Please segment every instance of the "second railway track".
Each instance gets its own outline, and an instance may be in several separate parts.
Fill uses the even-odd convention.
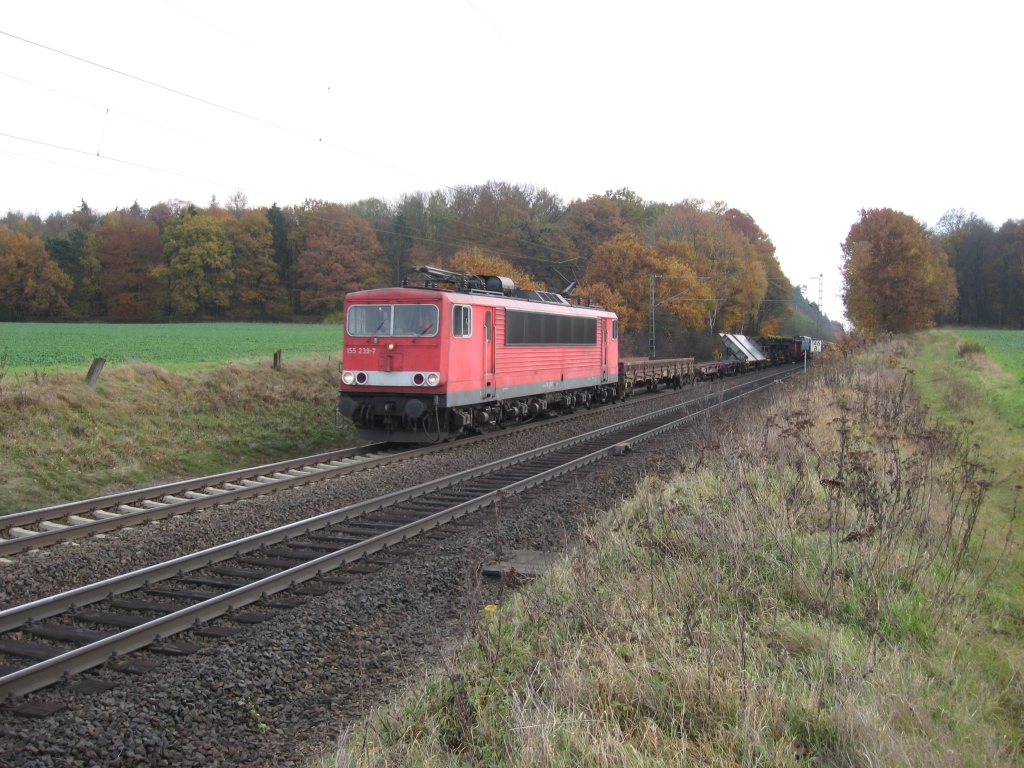
[[[273,611],[271,596],[289,589],[324,590],[351,577],[338,569],[488,505],[505,495],[516,493],[617,452],[632,441],[649,438],[688,419],[763,387],[792,370],[742,382],[727,390],[706,395],[701,410],[681,404],[506,459],[239,540],[0,612],[0,651],[20,662],[0,671],[0,696],[21,695],[41,688],[70,673],[86,670],[119,655],[160,642],[168,653],[189,652],[165,639],[222,617],[241,623],[259,618],[239,609],[263,601],[263,611]]]
[[[380,442],[301,458],[115,494],[103,497],[42,508],[0,517],[0,557],[139,524],[333,477],[360,469],[366,469],[401,458],[409,458],[427,450],[398,448]]]

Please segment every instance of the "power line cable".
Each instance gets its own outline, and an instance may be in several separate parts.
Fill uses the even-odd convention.
[[[0,136],[30,143],[36,144],[74,153],[81,154],[148,170],[198,181],[220,187],[239,190],[269,198],[274,197],[264,192],[242,188],[174,171],[166,170],[143,164],[106,155],[93,154],[91,152],[42,141],[0,132]]]
[[[218,109],[249,119],[304,138],[315,140],[310,136],[301,132],[211,101],[184,92],[126,72],[106,65],[101,64],[19,36],[0,29],[0,34],[43,49],[116,74],[206,105]]]
[[[0,150],[0,153],[44,163],[48,163],[91,173],[95,173],[108,176],[115,178],[128,178],[117,174],[113,174],[94,169],[88,169],[83,167],[61,162],[8,151],[6,150]]]
[[[99,109],[106,109],[115,114],[150,125],[155,127],[200,141],[204,140],[202,137],[175,129],[165,125],[96,103],[49,87],[5,72],[0,72],[0,75],[26,84]]]

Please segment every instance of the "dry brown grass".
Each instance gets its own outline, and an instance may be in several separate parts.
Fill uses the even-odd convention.
[[[94,390],[87,386],[80,375],[40,373],[0,381],[0,512],[9,512],[116,491],[135,485],[297,456],[349,443],[354,437],[350,429],[339,433],[333,429],[337,370],[325,357],[292,360],[280,373],[266,366],[232,364],[188,373],[175,373],[151,364],[108,365]]]

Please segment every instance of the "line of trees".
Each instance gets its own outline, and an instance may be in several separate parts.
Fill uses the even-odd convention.
[[[625,332],[634,334],[637,350],[645,349],[651,277],[654,273],[659,350],[669,351],[723,331],[777,334],[792,315],[789,305],[794,289],[780,268],[772,241],[750,215],[722,204],[693,199],[673,204],[650,202],[625,189],[566,203],[545,189],[499,182],[405,195],[393,202],[374,198],[347,205],[316,200],[290,207],[250,208],[243,193],[235,193],[223,207],[214,199],[204,209],[183,201],[162,202],[146,210],[137,204],[106,213],[95,212],[84,202],[73,212],[41,216],[9,212],[0,223],[0,320],[55,319],[137,321],[221,319],[272,320],[329,316],[339,311],[346,292],[394,284],[412,265],[495,264],[506,265],[523,279],[556,291],[575,279],[589,298],[620,313]]]
[[[973,213],[968,214],[962,209],[955,209],[947,212],[938,222],[936,234],[956,275],[959,296],[942,320],[959,324],[992,326],[1024,329],[1024,220],[1009,220],[997,229],[992,224]]]
[[[1024,328],[1024,220],[1008,220],[997,230],[988,222],[961,209],[947,211],[934,230],[905,213],[885,208],[862,210],[843,245],[844,300],[848,317],[861,332],[904,332],[930,327],[938,323]]]

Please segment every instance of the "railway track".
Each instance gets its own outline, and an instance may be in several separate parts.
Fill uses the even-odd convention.
[[[134,490],[103,497],[42,508],[0,517],[0,557],[161,519],[321,480],[419,455],[429,449],[406,449],[377,443],[152,487]]]
[[[443,444],[412,448],[384,443],[368,444],[265,465],[124,492],[96,498],[45,507],[0,517],[0,558],[192,512],[425,455],[524,429],[533,429],[552,422],[544,420]],[[561,422],[584,416],[586,412],[558,417]],[[662,398],[673,393],[669,391],[652,395]],[[618,406],[637,402],[631,399]],[[642,396],[646,399],[653,396],[649,393]]]
[[[628,449],[633,445],[797,373],[792,368],[745,380],[731,387],[537,449],[209,549],[0,612],[0,651],[12,666],[0,667],[0,699],[23,695],[142,648],[173,655],[184,655],[200,648],[195,644],[168,640],[189,629],[197,637],[229,635],[295,604],[300,595],[318,595],[391,561],[372,557],[390,547],[389,557],[399,557],[414,537],[436,535],[434,529],[503,499]],[[120,661],[126,671],[145,662]],[[289,590],[292,597],[274,597]],[[259,610],[242,610],[259,603]]]

